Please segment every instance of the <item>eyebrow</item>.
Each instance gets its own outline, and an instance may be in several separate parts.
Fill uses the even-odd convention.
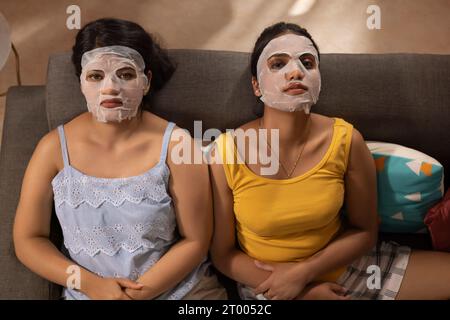
[[[125,66],[119,69],[117,69],[117,71],[121,71],[130,69],[131,70],[135,71],[136,73],[136,71],[133,67],[129,66]]]
[[[276,53],[272,54],[271,56],[269,56],[268,60],[275,57],[289,57],[289,54],[285,53]]]
[[[285,53],[275,53],[271,55],[267,60],[270,60],[272,58],[279,58],[292,57],[289,54]],[[312,53],[306,52],[302,54],[298,57],[303,57],[312,58],[315,62],[316,58],[315,57]]]
[[[301,53],[300,57],[304,57],[307,56],[313,58],[315,61],[315,57],[312,53],[306,52],[302,54]]]

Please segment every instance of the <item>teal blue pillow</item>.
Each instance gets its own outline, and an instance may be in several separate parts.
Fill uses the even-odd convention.
[[[378,210],[380,221],[380,231],[384,232],[405,233],[427,233],[428,231],[424,223],[424,218],[428,210],[442,198],[444,191],[443,181],[444,177],[443,166],[435,159],[421,152],[399,145],[388,143],[368,141],[366,143],[374,158],[377,170]]]

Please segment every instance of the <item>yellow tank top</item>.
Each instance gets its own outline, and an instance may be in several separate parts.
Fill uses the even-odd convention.
[[[341,227],[341,221],[340,210],[344,202],[344,175],[346,170],[352,134],[352,125],[339,118],[335,118],[331,144],[320,162],[304,174],[290,179],[278,180],[262,177],[252,172],[238,155],[233,136],[230,132],[221,135],[216,141],[228,184],[233,194],[237,236],[240,247],[246,254],[261,261],[286,262],[300,261],[313,255],[324,247],[338,235]],[[315,280],[322,281],[336,281],[345,270],[345,267],[322,276]],[[227,156],[235,163],[226,163]]]

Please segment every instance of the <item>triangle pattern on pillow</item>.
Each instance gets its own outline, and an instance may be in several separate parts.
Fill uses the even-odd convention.
[[[405,195],[405,199],[406,198],[412,201],[419,202],[421,201],[421,193],[419,192],[415,193],[414,193],[407,195]]]
[[[406,164],[415,174],[419,176],[420,174],[421,169],[422,161],[418,160],[414,160],[406,163]]]
[[[390,217],[397,220],[404,220],[404,217],[402,212],[399,212],[395,213],[395,214]]]

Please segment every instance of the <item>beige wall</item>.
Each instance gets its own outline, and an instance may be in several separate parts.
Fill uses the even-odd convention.
[[[21,70],[23,83],[27,85],[44,84],[48,57],[50,53],[70,51],[77,30],[67,30],[66,25],[66,8],[73,3],[81,7],[81,21],[82,25],[92,20],[103,17],[114,17],[132,20],[140,24],[149,31],[158,33],[168,48],[190,48],[243,51],[250,51],[255,40],[264,27],[281,20],[297,23],[307,28],[316,40],[322,52],[355,53],[405,52],[450,54],[449,27],[450,0],[265,0],[132,0],[126,1],[112,0],[108,1],[66,0],[0,0],[0,11],[9,22],[12,33],[12,39],[18,49],[21,59]],[[14,59],[11,54],[6,66],[0,72],[0,93],[15,83]],[[366,21],[369,16],[366,11],[370,4],[377,4],[381,10],[381,30],[367,30]],[[306,4],[310,7],[307,12],[299,15],[293,15],[293,10],[300,4]],[[0,98],[0,121],[3,122],[4,98]]]

